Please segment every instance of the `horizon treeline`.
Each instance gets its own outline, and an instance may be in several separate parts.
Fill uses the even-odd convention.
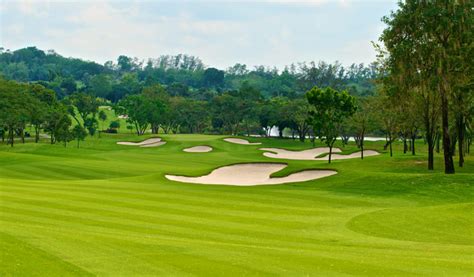
[[[327,63],[323,61],[292,64],[281,70],[274,68],[259,66],[248,69],[247,65],[238,63],[224,70],[206,66],[198,57],[182,54],[173,56],[169,55],[164,55],[146,60],[121,55],[114,61],[109,61],[102,65],[95,62],[74,58],[67,58],[58,54],[53,50],[44,51],[32,46],[12,51],[0,47],[0,75],[9,80],[14,80],[20,82],[35,82],[55,91],[57,98],[61,99],[76,92],[83,92],[115,102],[130,94],[137,94],[145,87],[157,84],[163,85],[171,95],[176,95],[199,100],[209,100],[213,95],[226,91],[239,90],[245,82],[259,91],[266,98],[281,96],[291,98],[297,98],[313,87],[330,87],[340,90],[347,90],[352,96],[369,96],[375,93],[375,81],[378,66],[374,63],[368,65],[360,64],[353,64],[347,67],[342,66],[339,62]]]

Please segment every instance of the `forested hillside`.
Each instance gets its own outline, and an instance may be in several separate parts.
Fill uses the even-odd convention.
[[[164,55],[146,60],[123,56],[119,56],[116,61],[109,61],[102,65],[92,61],[64,57],[52,50],[44,51],[32,46],[12,51],[0,47],[0,73],[6,79],[24,82],[36,82],[55,91],[58,98],[63,98],[75,92],[81,92],[108,99],[115,102],[130,94],[138,94],[144,87],[160,84],[166,87],[169,94],[199,100],[208,100],[219,92],[237,90],[245,83],[261,93],[263,97],[268,98],[279,96],[293,98],[303,94],[314,86],[323,87],[331,87],[342,90],[347,89],[353,96],[365,96],[374,94],[375,88],[373,80],[377,74],[375,65],[353,64],[348,67],[343,67],[340,63],[312,62],[291,64],[281,70],[260,66],[250,68],[244,64],[236,64],[224,70],[209,67],[197,57],[182,54],[174,56]]]

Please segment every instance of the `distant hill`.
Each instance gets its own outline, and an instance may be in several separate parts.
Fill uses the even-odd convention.
[[[64,57],[52,50],[44,51],[33,46],[12,51],[0,47],[0,73],[4,78],[24,82],[37,82],[56,91],[59,99],[76,91],[83,91],[116,101],[125,95],[139,92],[143,87],[159,83],[165,86],[170,94],[194,98],[201,100],[208,100],[213,94],[228,90],[237,90],[245,83],[259,89],[264,97],[284,96],[292,98],[302,94],[314,86],[324,87],[329,86],[339,89],[346,89],[352,94],[358,96],[371,95],[375,88],[373,81],[377,73],[374,65],[354,64],[346,68],[337,62],[332,64],[321,62],[300,63],[291,65],[282,70],[260,66],[250,69],[246,65],[237,64],[224,70],[208,67],[197,57],[182,54],[174,56],[166,55],[145,60],[124,56],[119,56],[116,62],[109,61],[102,65],[92,61],[86,61],[81,59]]]

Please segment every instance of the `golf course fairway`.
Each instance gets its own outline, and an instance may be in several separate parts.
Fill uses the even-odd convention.
[[[394,144],[394,157],[383,150],[383,141],[366,143],[366,149],[377,150],[380,155],[358,159],[336,160],[332,162],[313,160],[276,160],[288,165],[271,177],[281,177],[305,170],[335,170],[338,174],[311,181],[276,185],[254,186],[226,186],[181,183],[166,179],[164,175],[203,176],[222,166],[243,163],[274,163],[275,159],[263,156],[260,147],[296,150],[315,148],[310,142],[303,143],[289,139],[241,138],[257,144],[241,145],[224,141],[228,136],[194,135],[158,135],[166,144],[156,147],[119,146],[117,142],[139,142],[153,136],[138,136],[123,133],[89,138],[77,148],[74,143],[50,145],[48,141],[19,143],[12,147],[0,144],[0,276],[147,276],[151,275],[198,276],[344,276],[349,275],[382,276],[472,276],[474,272],[474,157],[467,154],[465,166],[452,175],[443,174],[441,153],[435,156],[435,172],[426,170],[426,148],[420,139],[417,155],[403,154],[402,145]],[[183,149],[200,145],[212,146],[212,152],[186,154]],[[353,142],[345,147],[336,143],[345,155],[358,151]]]

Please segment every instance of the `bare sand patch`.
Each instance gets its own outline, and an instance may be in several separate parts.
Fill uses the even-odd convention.
[[[183,149],[184,152],[198,153],[209,152],[213,150],[213,148],[209,146],[196,146],[192,147]]]
[[[332,160],[351,159],[356,158],[360,158],[361,154],[361,152],[359,151],[347,155],[337,154],[332,154],[331,159]],[[372,150],[364,150],[364,157],[366,157],[380,155],[380,153],[376,151]],[[329,155],[326,155],[326,156],[314,159],[317,160],[327,160],[329,159]]]
[[[329,147],[320,147],[311,149],[299,151],[293,151],[284,149],[276,148],[261,148],[258,150],[269,151],[271,152],[264,152],[263,155],[270,158],[282,159],[299,160],[328,160],[329,155],[325,155],[324,157],[315,158],[323,154],[329,154]],[[348,155],[338,154],[333,154],[341,152],[341,149],[337,148],[333,148],[331,160],[333,160],[360,158],[360,151]],[[379,155],[380,153],[376,151],[372,150],[364,150],[364,157]]]
[[[166,144],[166,141],[161,141],[152,143],[148,144],[142,145],[139,147],[156,147]]]
[[[286,164],[266,163],[250,163],[246,164],[238,164],[221,167],[213,170],[210,174],[198,177],[191,177],[171,175],[164,175],[167,179],[180,182],[201,184],[218,185],[246,186],[267,185],[301,182],[318,179],[336,174],[338,172],[331,170],[307,170],[291,174],[285,177],[272,178],[269,176],[273,173],[281,170],[287,166]]]
[[[163,142],[161,138],[149,138],[151,139],[147,139],[141,142],[117,142],[117,144],[122,145],[134,146],[145,147],[155,147],[160,146],[166,143],[164,140]]]
[[[263,155],[267,157],[279,159],[303,160],[315,160],[317,156],[325,153],[329,153],[329,147],[321,147],[299,151],[295,151],[278,148],[261,148],[258,150],[269,151],[271,152],[264,152]],[[333,148],[333,153],[341,152],[340,148]]]
[[[260,142],[254,143],[249,142],[248,140],[236,138],[225,138],[224,141],[237,144],[246,145],[258,145],[262,144]]]

